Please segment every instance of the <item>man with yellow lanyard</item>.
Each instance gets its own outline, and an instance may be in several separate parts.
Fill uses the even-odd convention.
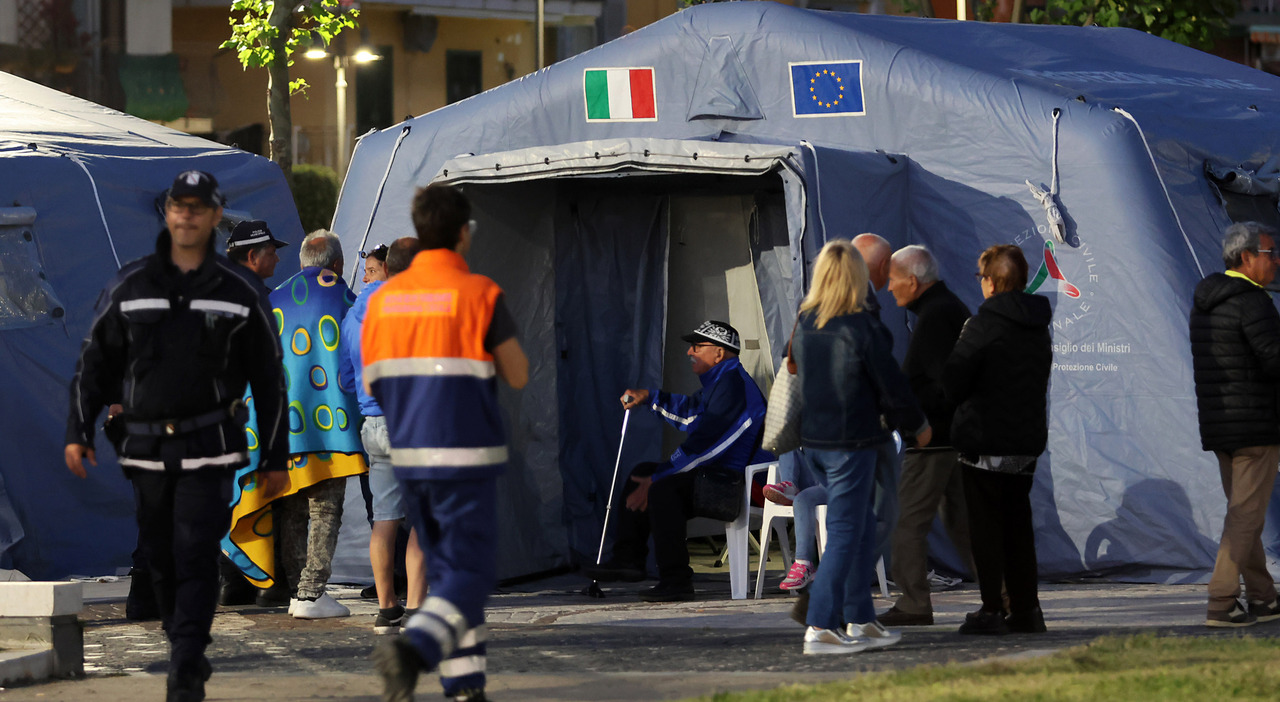
[[[1214,569],[1208,587],[1206,627],[1241,627],[1280,618],[1280,604],[1274,583],[1268,571],[1261,535],[1280,460],[1280,316],[1264,286],[1272,283],[1277,271],[1275,230],[1255,222],[1232,224],[1225,232],[1222,255],[1227,272],[1207,275],[1196,287],[1190,321],[1190,334],[1202,448],[1216,457],[1228,506]],[[1242,574],[1246,601],[1240,602]]]

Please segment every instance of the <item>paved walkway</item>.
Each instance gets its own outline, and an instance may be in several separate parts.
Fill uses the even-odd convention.
[[[954,633],[965,613],[978,607],[976,587],[935,594],[936,626],[908,628],[901,644],[879,651],[849,656],[802,656],[802,629],[787,617],[793,599],[772,587],[764,600],[729,601],[727,574],[699,574],[697,602],[656,605],[637,601],[638,586],[606,588],[607,598],[599,601],[581,595],[582,577],[562,576],[498,593],[490,604],[490,694],[502,702],[533,700],[638,700],[677,699],[728,690],[847,678],[866,671],[898,669],[926,663],[969,662],[997,657],[1039,655],[1086,642],[1100,635],[1146,631],[1202,636],[1238,635],[1203,628],[1204,590],[1202,585],[1159,586],[1107,584],[1044,585],[1041,594],[1050,633],[1038,636],[962,637]],[[210,700],[377,700],[380,688],[367,657],[377,638],[371,630],[376,603],[360,599],[356,588],[340,588],[336,595],[354,611],[351,618],[305,622],[292,619],[281,609],[223,608],[216,618],[210,656],[216,671],[207,688]],[[162,699],[168,649],[156,622],[133,623],[123,619],[124,582],[86,584],[86,678],[6,689],[3,700],[83,700],[133,702]],[[420,699],[439,699],[436,681],[426,676],[419,684]],[[1254,635],[1280,634],[1280,623],[1244,630]],[[890,604],[877,598],[878,610]]]

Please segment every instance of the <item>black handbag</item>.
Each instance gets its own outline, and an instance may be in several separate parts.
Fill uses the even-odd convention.
[[[720,466],[711,466],[696,470],[693,481],[693,510],[694,516],[729,522],[736,520],[740,514],[744,501],[744,492],[745,478],[743,472]]]

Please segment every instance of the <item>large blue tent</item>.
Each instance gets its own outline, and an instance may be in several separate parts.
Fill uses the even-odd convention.
[[[1220,269],[1221,231],[1237,216],[1275,218],[1275,200],[1220,192],[1205,168],[1257,167],[1279,152],[1280,79],[1143,33],[1120,29],[1010,25],[808,11],[763,1],[698,5],[527,77],[360,139],[334,223],[350,253],[412,232],[408,206],[415,188],[434,182],[459,183],[474,199],[479,223],[470,262],[506,288],[534,368],[528,388],[505,396],[513,444],[512,468],[504,482],[503,567],[509,575],[594,557],[622,418],[617,398],[625,386],[691,387],[677,338],[698,318],[727,318],[744,333],[746,364],[766,387],[779,361],[812,258],[824,241],[874,230],[896,245],[927,244],[941,260],[941,274],[973,309],[982,301],[972,277],[979,252],[996,242],[1020,245],[1055,312],[1049,448],[1037,472],[1033,501],[1042,574],[1159,581],[1198,579],[1211,567],[1225,506],[1214,459],[1199,447],[1187,328],[1191,291],[1201,276]],[[656,425],[633,420],[623,465],[671,448]],[[901,350],[908,328],[886,294],[886,316]]]
[[[0,567],[17,569],[34,578],[111,574],[128,567],[136,536],[132,493],[105,439],[97,442],[99,464],[83,482],[69,473],[62,459],[71,376],[100,291],[123,263],[152,252],[163,221],[156,202],[180,171],[195,168],[214,173],[228,199],[227,218],[266,220],[277,237],[296,244],[302,238],[301,224],[280,168],[267,159],[156,125],[0,72],[0,399]]]

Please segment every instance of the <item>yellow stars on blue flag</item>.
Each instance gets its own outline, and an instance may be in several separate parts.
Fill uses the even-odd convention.
[[[865,115],[861,78],[861,61],[835,61],[829,62],[790,63],[792,85],[793,114],[797,117]]]

